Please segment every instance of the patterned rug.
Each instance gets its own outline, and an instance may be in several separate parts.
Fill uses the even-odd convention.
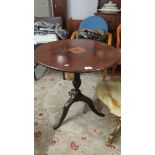
[[[121,155],[121,150],[120,133],[116,138],[113,143],[111,147],[107,147],[106,143],[108,136],[114,129],[117,122],[116,117],[109,113],[109,109],[97,100],[95,93],[95,87],[100,80],[102,80],[102,73],[90,73],[81,75],[82,83],[80,88],[82,92],[93,100],[95,105],[97,109],[106,114],[106,117],[99,117],[88,108],[84,102],[80,102],[74,103],[71,107],[65,120],[60,128],[54,131],[52,127],[58,121],[62,113],[62,108],[64,104],[69,98],[68,92],[72,87],[72,81],[62,80],[62,73],[55,71],[49,71],[39,80],[34,83],[34,120],[34,154],[37,155]]]

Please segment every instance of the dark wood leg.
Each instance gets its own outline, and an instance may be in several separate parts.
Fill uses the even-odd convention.
[[[36,75],[34,70],[34,80],[37,81]]]
[[[99,116],[104,117],[105,115],[104,114],[97,111],[91,99],[90,99],[86,96],[82,94],[80,101],[82,101],[86,102],[92,111]]]
[[[63,108],[63,112],[58,124],[54,125],[53,128],[56,129],[60,127],[67,114],[70,107],[75,101],[73,100],[75,100],[73,96],[71,96],[69,100],[68,100]]]
[[[67,80],[65,78],[65,72],[63,72],[63,80]]]
[[[83,101],[87,103],[92,111],[98,115],[99,116],[103,117],[106,116],[102,113],[98,112],[93,104],[92,100],[87,97],[81,93],[81,90],[80,92],[79,88],[81,84],[80,74],[78,73],[74,73],[73,83],[74,89],[71,89],[71,91],[69,93],[71,97],[70,98],[66,103],[63,109],[63,112],[58,124],[54,125],[54,129],[58,129],[61,125],[65,118],[69,110],[70,106],[74,103],[79,101]]]
[[[116,65],[112,67],[112,75],[113,77],[116,73],[117,65]]]
[[[35,82],[37,80],[35,72],[35,68],[40,64],[36,63],[34,67],[34,76]]]

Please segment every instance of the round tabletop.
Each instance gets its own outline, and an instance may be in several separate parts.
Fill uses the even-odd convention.
[[[49,68],[61,71],[75,73],[81,73],[97,71],[105,69],[110,67],[119,61],[120,57],[120,52],[115,48],[104,43],[97,41],[81,39],[76,39],[70,40],[72,39],[65,39],[67,40],[62,40],[44,44],[40,46],[35,49],[35,61],[40,64]]]

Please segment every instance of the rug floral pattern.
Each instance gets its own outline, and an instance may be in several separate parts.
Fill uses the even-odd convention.
[[[100,110],[107,115],[102,118],[93,113],[86,105],[85,103],[81,102],[74,103],[71,107],[65,120],[60,128],[54,131],[52,127],[58,121],[62,113],[62,108],[64,104],[68,99],[68,92],[72,87],[72,81],[67,81],[62,79],[62,73],[55,71],[50,71],[40,79],[34,83],[34,132],[34,154],[37,155],[121,155],[121,150],[120,133],[116,138],[111,147],[106,147],[106,142],[109,134],[114,130],[116,123],[116,117],[109,113],[108,108],[98,101],[95,94],[95,87],[98,82],[102,79],[102,73],[90,73],[81,75],[82,83],[80,88],[82,92],[93,100],[96,108]]]

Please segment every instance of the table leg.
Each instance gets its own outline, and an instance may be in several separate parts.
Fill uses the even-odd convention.
[[[34,78],[36,82],[37,80],[35,72],[35,68],[40,64],[36,63],[34,67]]]
[[[54,128],[55,129],[59,128],[66,116],[70,107],[75,101],[74,102],[75,99],[72,95],[69,100],[66,102],[64,107],[63,108],[63,112],[58,124],[54,125],[53,129]]]
[[[58,129],[61,125],[67,114],[71,105],[76,102],[81,101],[82,101],[86,102],[89,106],[91,110],[99,116],[103,117],[105,116],[104,114],[97,111],[91,99],[82,94],[80,90],[79,89],[79,88],[81,84],[80,74],[78,73],[74,73],[73,83],[74,89],[71,89],[71,91],[69,93],[71,97],[70,98],[66,103],[63,109],[63,112],[58,124],[54,125],[54,129]]]
[[[86,96],[82,94],[80,95],[82,95],[80,99],[80,101],[83,101],[87,103],[91,110],[99,116],[104,117],[105,115],[104,114],[97,111],[91,99]]]

